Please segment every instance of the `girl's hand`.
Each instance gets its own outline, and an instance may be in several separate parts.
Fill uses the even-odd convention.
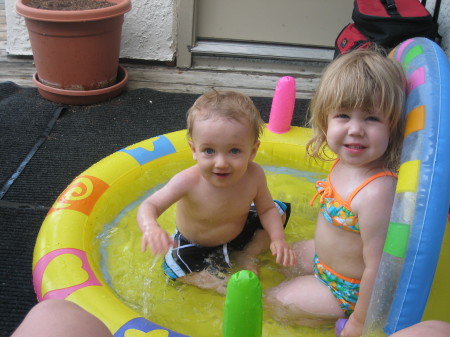
[[[296,255],[295,253],[289,244],[284,240],[278,240],[271,242],[270,247],[272,254],[272,255],[276,256],[276,263],[283,265],[285,267],[292,266],[296,265],[297,261]]]
[[[145,229],[142,235],[141,246],[142,251],[144,251],[149,247],[153,255],[162,255],[166,253],[170,248],[174,246],[174,242],[172,238],[162,229],[158,226],[153,226]]]
[[[364,322],[360,322],[355,318],[353,314],[349,316],[349,318],[342,331],[339,337],[358,337],[362,336],[364,324]]]

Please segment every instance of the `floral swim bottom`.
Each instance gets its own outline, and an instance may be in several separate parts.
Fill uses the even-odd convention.
[[[341,275],[320,261],[317,255],[314,256],[314,276],[328,287],[336,298],[347,316],[349,316],[353,313],[357,299],[358,299],[360,286],[360,280],[346,277]]]

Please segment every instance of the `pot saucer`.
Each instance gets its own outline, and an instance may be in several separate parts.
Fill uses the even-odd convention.
[[[36,85],[41,96],[50,101],[71,105],[86,105],[95,104],[109,100],[120,94],[128,80],[128,71],[123,66],[119,65],[117,76],[117,83],[109,87],[95,90],[80,91],[74,90],[68,90],[56,88],[45,85],[39,81],[38,73],[33,74],[33,83]]]

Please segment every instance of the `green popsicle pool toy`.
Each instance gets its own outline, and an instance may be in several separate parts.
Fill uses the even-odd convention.
[[[228,283],[224,308],[224,312],[222,330],[222,337],[261,337],[262,333],[262,291],[259,279],[253,272],[246,270],[242,270],[232,275]]]

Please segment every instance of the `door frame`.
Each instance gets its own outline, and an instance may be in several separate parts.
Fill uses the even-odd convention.
[[[177,0],[177,28],[178,32],[177,37],[176,60],[176,66],[179,68],[189,68],[192,64],[192,60],[191,49],[194,45],[196,41],[196,33],[195,29],[196,17],[196,0]]]

